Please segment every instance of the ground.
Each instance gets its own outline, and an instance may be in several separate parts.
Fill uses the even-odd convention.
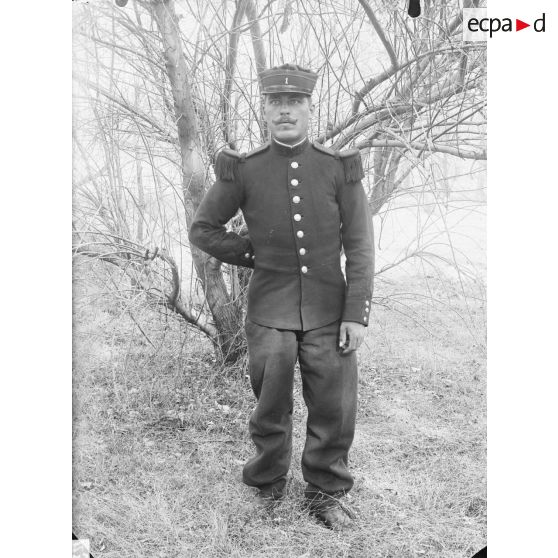
[[[359,408],[356,435],[349,461],[356,481],[347,501],[358,517],[354,528],[345,534],[327,530],[307,515],[302,505],[303,483],[300,471],[305,415],[299,377],[295,385],[294,450],[287,496],[271,518],[258,516],[249,507],[254,491],[241,483],[241,466],[253,452],[246,426],[254,401],[246,375],[246,361],[229,370],[218,366],[207,341],[171,318],[165,320],[136,304],[129,316],[130,302],[96,292],[76,274],[75,307],[74,439],[74,532],[81,538],[90,538],[92,556],[110,558],[280,557],[285,558],[401,558],[414,557],[469,558],[486,545],[485,358],[483,298],[469,292],[466,301],[456,280],[410,277],[398,281],[399,303],[377,297],[365,345],[360,352]],[[409,292],[428,293],[423,296],[407,296]]]

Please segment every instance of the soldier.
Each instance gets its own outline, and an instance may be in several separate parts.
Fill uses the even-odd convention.
[[[299,360],[304,400],[308,409],[306,440],[302,458],[302,473],[307,484],[305,492],[311,512],[331,528],[345,528],[352,520],[338,499],[354,486],[348,467],[348,452],[354,436],[357,399],[357,371],[356,350],[362,342],[369,318],[374,254],[365,193],[361,183],[363,173],[359,150],[337,152],[307,139],[308,122],[314,111],[311,95],[318,75],[295,65],[288,64],[262,72],[259,77],[270,141],[245,155],[225,148],[218,156],[215,167],[216,179],[197,210],[189,235],[191,243],[225,263],[254,268],[249,287],[245,328],[248,345],[250,381],[258,402],[248,424],[257,454],[244,465],[243,481],[257,489],[256,506],[269,510],[283,496],[291,457],[294,364]],[[226,230],[225,225],[241,208],[250,236],[241,236]],[[345,278],[341,266],[341,249],[346,255]]]

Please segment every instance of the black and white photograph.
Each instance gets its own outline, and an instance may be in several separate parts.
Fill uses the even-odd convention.
[[[487,42],[465,37],[464,9],[486,9],[483,0],[75,0],[72,4],[72,532],[96,558],[471,558],[487,546],[487,218]]]

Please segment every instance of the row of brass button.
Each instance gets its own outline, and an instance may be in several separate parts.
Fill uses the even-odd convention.
[[[296,195],[292,197],[293,204],[299,204],[301,200],[300,196]],[[291,187],[297,187],[299,184],[299,180],[295,178],[290,181]],[[299,222],[302,220],[301,214],[297,213],[293,217],[294,221]],[[290,167],[295,169],[299,167],[299,163],[296,161],[291,161]],[[305,233],[301,230],[297,230],[296,234],[298,238],[303,238]],[[299,255],[303,256],[307,253],[306,249],[302,246],[299,250]],[[308,267],[304,264],[301,268],[301,272],[305,275],[308,271]]]

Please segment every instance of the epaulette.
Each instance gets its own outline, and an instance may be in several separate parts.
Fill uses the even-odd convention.
[[[243,158],[248,158],[267,150],[270,146],[270,142],[268,142],[243,155]]]
[[[312,145],[317,150],[327,154],[336,158],[336,159],[339,158],[339,152],[333,150],[316,141],[314,141]]]
[[[344,170],[345,178],[346,182],[355,182],[364,178],[364,174],[359,149],[352,149],[344,151],[337,151],[327,147],[316,141],[312,143],[316,149],[329,155],[334,157],[342,162]]]
[[[360,153],[358,149],[352,149],[338,153],[343,164],[345,176],[345,180],[348,182],[355,182],[364,178],[364,173]]]
[[[215,164],[215,173],[217,178],[226,181],[234,181],[236,177],[236,172],[239,160],[241,159],[241,154],[234,150],[224,148],[218,155]]]

